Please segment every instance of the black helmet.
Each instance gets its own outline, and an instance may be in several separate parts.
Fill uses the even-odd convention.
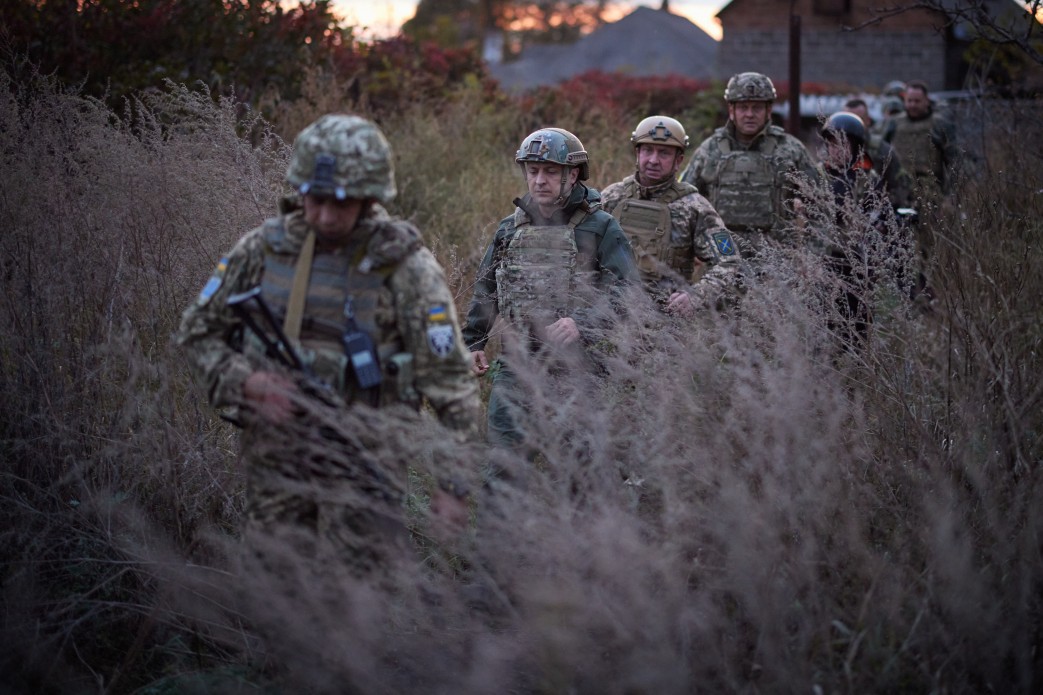
[[[839,133],[843,133],[853,150],[864,147],[866,143],[866,130],[861,118],[852,113],[840,111],[833,114],[826,119],[820,131],[821,136],[825,139],[830,140],[836,139]]]

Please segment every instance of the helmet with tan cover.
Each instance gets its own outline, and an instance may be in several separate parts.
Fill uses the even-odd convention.
[[[286,179],[299,193],[332,197],[338,199],[374,199],[384,204],[391,202],[396,194],[391,148],[383,134],[375,124],[359,116],[343,114],[327,114],[302,130],[295,140]]]
[[[689,145],[689,139],[681,123],[675,119],[665,116],[657,115],[644,118],[632,133],[631,141],[635,147],[644,144],[655,144],[673,146],[684,151]]]
[[[742,101],[761,101],[774,102],[777,95],[775,88],[771,80],[765,75],[755,72],[743,72],[733,76],[727,84],[723,98],[730,103]]]

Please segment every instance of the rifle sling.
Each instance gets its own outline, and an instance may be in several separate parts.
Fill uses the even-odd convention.
[[[303,242],[295,267],[293,284],[289,298],[283,326],[285,335],[291,340],[296,342],[299,338],[314,252],[316,237],[314,231],[309,230]]]

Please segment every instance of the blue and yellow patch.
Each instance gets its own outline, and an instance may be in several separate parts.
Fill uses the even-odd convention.
[[[206,305],[223,284],[223,279],[228,267],[228,257],[222,257],[219,262],[213,274],[202,289],[197,301],[201,305]]]
[[[436,356],[443,359],[451,354],[455,346],[455,333],[453,325],[449,321],[449,315],[445,305],[433,305],[428,312],[428,324],[427,331],[428,345],[431,352]]]
[[[428,314],[428,321],[432,323],[439,323],[448,321],[448,314],[445,305],[435,305],[430,308]]]
[[[714,243],[719,253],[723,256],[731,256],[736,254],[737,250],[734,241],[729,232],[717,232],[712,235]]]

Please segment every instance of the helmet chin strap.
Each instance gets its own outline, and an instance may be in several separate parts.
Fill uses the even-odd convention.
[[[562,208],[568,199],[571,193],[573,186],[569,186],[566,188],[570,174],[572,170],[572,167],[563,166],[559,195],[555,201],[555,205]]]

